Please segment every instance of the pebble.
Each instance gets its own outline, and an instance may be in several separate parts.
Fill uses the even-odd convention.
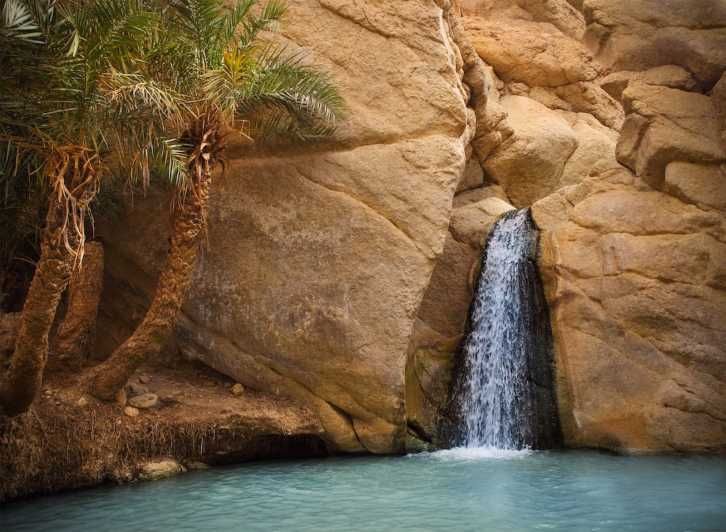
[[[138,381],[142,384],[147,384],[150,382],[151,378],[149,375],[143,374],[138,377]]]
[[[131,406],[128,406],[124,408],[124,414],[129,417],[136,417],[140,414],[138,409]]]
[[[138,395],[131,398],[128,402],[130,406],[141,409],[146,409],[155,407],[158,403],[159,400],[157,395],[153,393],[143,393],[145,394]]]
[[[239,383],[235,383],[231,388],[231,391],[233,395],[238,396],[242,395],[244,391],[244,389],[243,385]]]
[[[85,397],[80,397],[77,402],[77,406],[82,407],[84,407],[88,405],[88,399]]]

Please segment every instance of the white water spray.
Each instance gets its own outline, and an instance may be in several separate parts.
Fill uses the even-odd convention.
[[[552,445],[546,440],[554,433],[546,426],[552,422],[542,417],[554,417],[557,426],[551,393],[551,360],[549,324],[541,325],[544,305],[535,261],[537,234],[527,209],[505,214],[493,228],[486,249],[480,277],[471,310],[468,335],[463,346],[459,370],[455,376],[452,399],[456,427],[449,439],[452,446],[474,448],[515,449],[538,448]]]

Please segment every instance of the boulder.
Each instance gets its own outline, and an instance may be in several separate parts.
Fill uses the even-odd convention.
[[[438,257],[444,250],[454,194],[466,164],[465,150],[473,133],[462,78],[463,61],[451,37],[446,10],[429,1],[356,3],[345,0],[304,0],[291,3],[281,34],[290,51],[307,50],[309,62],[329,72],[343,96],[349,111],[335,138],[322,145],[280,147],[275,153],[246,151],[241,147],[231,147],[225,175],[212,186],[208,248],[200,262],[172,345],[189,358],[201,360],[247,387],[290,397],[311,408],[321,419],[330,448],[343,451],[397,452],[405,447],[404,370],[416,312]],[[109,222],[101,231],[108,231],[108,294],[102,306],[102,318],[117,343],[141,316],[165,256],[166,243],[158,228],[168,226],[167,200],[161,192],[153,192],[126,208],[127,221]]]
[[[679,162],[672,162],[667,165],[665,172],[665,185],[664,190],[670,194],[679,198],[688,203],[693,203],[704,209],[717,209],[726,212],[726,165],[708,165]]]
[[[622,97],[622,93],[630,81],[641,81],[650,85],[658,85],[681,90],[692,91],[697,88],[697,84],[691,73],[679,66],[675,65],[662,65],[664,66],[655,67],[642,72],[634,71],[620,71],[609,74],[599,81],[599,85],[613,98],[620,101]]]
[[[619,166],[615,156],[615,149],[618,135],[612,130],[604,126],[591,115],[584,113],[579,113],[570,117],[572,129],[577,140],[577,147],[567,160],[559,181],[559,186],[567,186],[579,183],[587,176],[596,176]]]
[[[470,40],[481,58],[495,69],[497,75],[505,81],[515,81],[522,82],[530,86],[543,86],[552,87],[593,80],[598,76],[599,71],[586,48],[578,41],[561,33],[555,26],[547,23],[531,22],[524,20],[501,18],[494,19],[470,16],[464,19],[465,27]]]
[[[578,142],[576,135],[566,120],[543,105],[529,98],[520,96],[507,96],[502,99],[502,106],[508,114],[508,122],[514,132],[512,136],[500,145],[484,163],[484,167],[490,177],[502,186],[514,205],[520,207],[527,206],[551,193],[558,188],[567,161],[577,148]]]
[[[482,187],[484,184],[484,174],[480,163],[477,157],[469,157],[464,172],[464,174],[457,188],[457,194],[460,192]]]
[[[174,459],[162,459],[157,461],[152,461],[141,464],[139,467],[138,479],[142,480],[160,480],[174,476],[186,471],[186,468]]]
[[[485,18],[495,18],[503,12],[510,18],[550,23],[557,28],[564,34],[579,40],[583,36],[585,29],[585,22],[581,9],[573,5],[571,1],[565,0],[499,0],[495,2],[488,0],[462,0],[463,14],[469,16],[477,16]]]
[[[587,26],[585,41],[595,53],[596,59],[605,66],[617,70],[643,71],[661,65],[678,65],[690,71],[702,86],[709,87],[716,83],[726,67],[726,3],[712,0],[585,0],[584,13]]]
[[[653,85],[638,81],[629,83],[623,94],[624,107],[627,114],[625,123],[617,145],[617,159],[657,189],[662,186],[667,165],[671,162],[680,161],[699,163],[717,163],[726,159],[722,144],[720,124],[712,99],[705,95]]]

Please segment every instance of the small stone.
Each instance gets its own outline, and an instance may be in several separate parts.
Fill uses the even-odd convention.
[[[231,388],[231,391],[233,395],[238,396],[242,395],[244,391],[244,389],[243,385],[239,383],[235,383]]]
[[[124,414],[129,417],[136,417],[139,415],[139,411],[136,407],[128,406],[124,408]]]
[[[83,397],[79,398],[76,404],[80,407],[84,407],[88,405],[88,400],[86,397]]]
[[[133,397],[129,400],[129,405],[136,408],[142,409],[146,409],[155,407],[158,403],[158,395],[151,393],[145,393],[140,395]]]
[[[175,460],[171,459],[164,459],[159,461],[143,463],[140,467],[139,478],[143,480],[157,480],[167,478],[186,471],[184,467]]]
[[[138,381],[142,384],[147,384],[150,382],[151,378],[149,375],[143,374],[138,377]]]

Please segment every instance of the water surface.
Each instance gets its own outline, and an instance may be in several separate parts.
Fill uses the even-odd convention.
[[[119,487],[106,487],[8,504],[0,508],[0,531],[145,531],[150,530],[283,531],[528,531],[532,530],[646,532],[693,531],[726,532],[726,457],[625,457],[589,452],[528,452],[464,449],[404,457],[336,458],[258,463],[191,473],[167,480]]]

